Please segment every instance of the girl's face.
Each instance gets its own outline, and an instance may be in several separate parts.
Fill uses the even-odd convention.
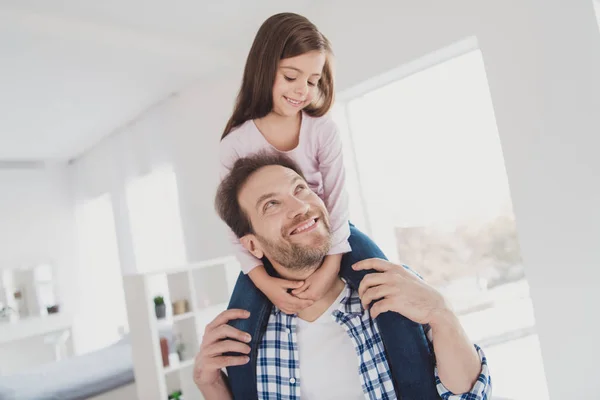
[[[317,51],[312,51],[295,57],[284,59],[280,61],[273,88],[273,112],[282,116],[294,116],[305,107],[309,105],[318,93],[318,83],[321,77],[326,58],[324,53]]]

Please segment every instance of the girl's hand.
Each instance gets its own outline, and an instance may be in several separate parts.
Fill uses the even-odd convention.
[[[269,299],[270,301],[282,311],[287,314],[296,314],[302,310],[310,306],[314,303],[315,300],[299,298],[290,293],[289,290],[298,288],[304,285],[304,282],[300,281],[293,281],[272,277],[269,276],[263,284],[259,288]]]
[[[319,300],[327,293],[334,283],[336,279],[339,279],[339,273],[342,254],[337,254],[335,255],[330,255],[326,257],[321,267],[305,280],[304,285],[292,291],[293,295],[301,299],[311,300],[315,302]]]

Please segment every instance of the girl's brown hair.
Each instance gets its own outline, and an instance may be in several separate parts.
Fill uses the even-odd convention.
[[[245,66],[241,88],[237,97],[233,113],[226,126],[221,138],[222,140],[233,129],[249,120],[262,118],[272,111],[273,105],[272,90],[280,60],[301,55],[311,51],[320,51],[326,53],[326,59],[320,80],[317,86],[319,92],[313,103],[304,108],[305,112],[311,116],[318,117],[325,115],[329,110],[334,101],[334,86],[331,62],[332,49],[328,40],[306,17],[292,13],[281,13],[272,16],[264,22],[258,31],[251,48]]]

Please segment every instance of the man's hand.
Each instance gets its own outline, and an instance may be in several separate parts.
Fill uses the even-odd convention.
[[[239,319],[245,319],[249,317],[249,312],[241,309],[230,309],[221,313],[210,323],[206,326],[199,352],[196,357],[193,376],[195,384],[202,392],[209,391],[216,394],[213,398],[223,399],[228,390],[221,374],[221,369],[226,367],[246,364],[250,359],[246,356],[224,356],[223,353],[234,352],[245,354],[250,354],[250,348],[247,344],[251,339],[250,335],[227,324],[230,320]]]
[[[373,269],[380,272],[366,275],[359,286],[359,294],[364,309],[368,308],[373,301],[378,300],[371,308],[370,313],[372,318],[376,318],[379,314],[389,311],[394,311],[417,323],[424,324],[430,324],[443,317],[449,309],[442,295],[414,274],[403,267],[381,259],[369,259],[353,264],[353,270],[366,270]]]
[[[316,301],[320,300],[331,288],[336,280],[339,279],[339,273],[342,254],[336,254],[334,255],[329,255],[325,258],[321,267],[319,268],[304,281],[304,285],[292,291],[292,294],[298,298]]]
[[[457,395],[468,392],[472,389],[479,376],[482,366],[477,352],[464,331],[457,317],[451,312],[442,295],[410,271],[403,267],[380,259],[369,259],[357,263],[352,267],[356,270],[364,270],[373,269],[380,272],[365,275],[359,287],[359,294],[362,303],[365,308],[375,300],[381,299],[371,306],[371,317],[374,318],[385,311],[394,311],[417,323],[430,325],[439,378],[446,388]],[[485,386],[486,390],[491,390],[489,386]]]

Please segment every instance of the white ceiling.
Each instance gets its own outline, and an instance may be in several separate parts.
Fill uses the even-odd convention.
[[[275,12],[286,11],[303,12],[314,0],[295,1],[292,7],[282,7],[286,2],[274,0],[259,1],[237,0],[214,1],[182,0],[175,2],[152,0],[118,0],[92,1],[70,0],[9,1],[1,0],[0,5],[0,128],[0,161],[66,160],[77,156],[151,105],[203,75],[243,61],[257,28],[264,19]]]

